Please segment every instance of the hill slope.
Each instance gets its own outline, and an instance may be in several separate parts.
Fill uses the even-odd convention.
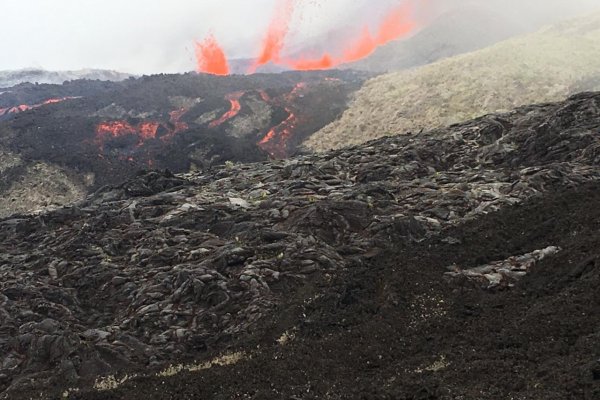
[[[307,140],[306,145],[313,150],[322,150],[360,143],[373,138],[451,124],[496,111],[506,110],[524,104],[557,100],[567,95],[584,90],[592,90],[600,87],[600,13],[561,23],[532,34],[506,41],[476,52],[455,57],[413,70],[382,75],[367,82],[340,119],[327,126]]]
[[[78,386],[93,393],[72,393],[72,398],[266,398],[335,399],[352,398],[415,399],[482,398],[563,399],[574,392],[589,400],[600,388],[594,377],[600,321],[596,288],[600,280],[596,233],[600,219],[599,195],[600,93],[585,93],[556,104],[524,107],[507,114],[487,116],[467,123],[418,135],[387,137],[362,146],[289,160],[223,166],[207,171],[177,175],[155,171],[140,174],[122,185],[102,188],[85,203],[41,215],[0,220],[0,389],[7,398],[53,398],[68,387]],[[150,375],[142,385],[138,380],[127,381],[121,392],[93,392],[92,388],[118,387],[116,379],[95,379],[120,372]],[[173,363],[187,365],[198,377],[181,382],[167,377],[187,368],[167,366]],[[216,380],[209,366],[238,361],[238,365],[221,371]],[[216,355],[232,351],[234,355],[211,362]]]

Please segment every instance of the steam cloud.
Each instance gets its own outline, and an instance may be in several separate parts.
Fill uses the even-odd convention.
[[[3,55],[0,59],[0,70],[39,67],[56,70],[69,70],[85,68],[103,68],[135,73],[181,72],[199,68],[194,43],[214,33],[215,43],[219,42],[223,53],[231,60],[242,58],[257,60],[257,64],[277,62],[289,67],[310,67],[316,62],[334,65],[362,44],[378,42],[379,27],[392,10],[408,3],[416,4],[413,17],[403,21],[417,23],[416,31],[447,10],[471,4],[490,8],[532,30],[541,25],[600,7],[597,0],[323,0],[174,0],[168,3],[161,0],[129,0],[125,2],[114,0],[30,0],[7,2],[2,5],[3,22],[0,26],[0,36],[20,40],[4,40]],[[272,24],[276,20],[290,21],[287,25]],[[276,7],[283,17],[273,19]],[[369,26],[370,40],[365,33],[363,26]],[[270,46],[265,46],[265,38],[271,38]],[[298,64],[305,61],[308,65]]]

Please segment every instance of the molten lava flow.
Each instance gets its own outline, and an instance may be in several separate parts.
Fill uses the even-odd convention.
[[[273,16],[261,45],[260,53],[249,69],[247,73],[255,73],[257,68],[271,62],[275,64],[284,65],[295,70],[307,70],[328,69],[336,67],[342,64],[358,61],[372,54],[376,48],[403,37],[415,30],[417,24],[413,16],[413,9],[419,1],[424,3],[424,0],[407,0],[400,5],[392,9],[379,24],[374,33],[365,25],[359,35],[342,47],[341,51],[327,52],[316,57],[287,57],[282,56],[292,20],[298,0],[279,0]],[[204,42],[196,44],[196,52],[198,63],[198,71],[222,75],[227,75],[229,71],[225,55],[212,34]]]
[[[116,138],[130,135],[137,136],[138,139],[136,147],[142,146],[146,140],[156,138],[157,133],[160,126],[159,122],[143,122],[135,126],[132,125],[125,121],[110,121],[101,123],[96,128],[96,132],[95,143],[102,148],[103,148],[106,141],[112,138]]]
[[[79,97],[65,97],[63,98],[52,98],[44,101],[40,103],[29,105],[24,104],[12,107],[6,108],[0,108],[0,116],[3,116],[7,114],[17,114],[26,111],[41,107],[45,105],[59,103],[68,100],[81,98]]]
[[[258,144],[258,146],[268,153],[274,158],[283,158],[287,157],[287,142],[292,135],[297,125],[297,118],[292,109],[286,107],[285,109],[289,115],[287,119],[280,124],[270,130]]]
[[[217,75],[229,75],[229,66],[223,50],[212,33],[203,42],[196,42],[196,48],[197,68],[198,72],[202,72]]]
[[[301,97],[303,92],[307,87],[307,83],[303,82],[298,82],[288,94],[283,97],[283,101],[278,104],[283,105],[285,110],[288,114],[288,117],[278,125],[270,129],[263,138],[258,142],[258,146],[269,154],[274,158],[284,158],[288,156],[288,144],[289,140],[293,135],[300,122],[298,117],[295,113],[293,109],[288,106],[293,103],[297,97]],[[273,103],[267,93],[264,93],[263,100],[266,98],[268,103]]]
[[[133,136],[137,137],[137,143],[135,147],[140,147],[148,140],[158,138],[158,131],[162,126],[164,134],[159,139],[166,141],[170,139],[178,133],[189,128],[187,124],[181,121],[181,119],[189,109],[183,108],[169,112],[171,126],[167,126],[155,121],[144,121],[134,126],[125,121],[109,121],[103,122],[97,125],[96,129],[94,142],[102,149],[108,140],[125,136]]]
[[[138,127],[139,135],[142,139],[146,140],[148,139],[152,139],[156,137],[160,124],[156,122],[142,122]]]
[[[96,139],[100,141],[107,137],[114,137],[114,138],[133,134],[137,134],[137,129],[128,123],[124,121],[112,121],[99,124],[96,129]]]
[[[355,40],[346,45],[341,56],[334,58],[331,54],[327,53],[317,58],[286,59],[285,63],[292,68],[296,70],[313,70],[333,68],[343,64],[357,61],[367,57],[375,51],[377,47],[381,46],[407,35],[416,28],[416,22],[411,18],[412,10],[412,2],[407,2],[392,10],[384,19],[378,27],[377,33],[374,37],[367,26],[364,27],[360,36]]]
[[[210,128],[214,128],[220,126],[225,122],[235,117],[241,110],[240,98],[244,95],[244,92],[236,92],[226,96],[226,99],[230,102],[231,106],[229,111],[222,115],[218,120],[212,121],[209,125]]]
[[[264,39],[262,45],[261,53],[249,70],[249,73],[254,73],[258,67],[266,64],[270,62],[278,63],[280,60],[280,55],[284,47],[286,37],[289,31],[290,24],[295,8],[295,0],[284,0],[279,2]]]

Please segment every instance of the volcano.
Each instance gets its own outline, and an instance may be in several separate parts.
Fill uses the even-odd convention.
[[[22,177],[22,166],[37,163],[59,167],[67,180],[84,191],[92,191],[106,184],[114,184],[134,175],[138,170],[148,168],[168,169],[174,172],[184,172],[197,169],[204,170],[226,162],[248,162],[287,157],[295,153],[306,138],[338,117],[345,109],[351,94],[356,91],[367,77],[364,73],[332,71],[328,72],[268,74],[221,77],[192,73],[181,75],[161,75],[136,79],[132,78],[122,82],[74,81],[59,85],[38,85],[24,84],[10,88],[0,95],[0,149],[21,159],[20,167],[7,167],[3,187],[8,188]]]

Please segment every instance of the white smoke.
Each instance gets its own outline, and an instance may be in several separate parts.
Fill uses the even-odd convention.
[[[255,56],[277,0],[61,0],[37,0],[15,1],[0,0],[2,9],[0,70],[17,69],[34,66],[55,70],[71,70],[85,68],[102,68],[134,73],[180,72],[194,69],[193,40],[200,40],[212,30],[231,58]],[[300,4],[290,34],[292,46],[313,45],[322,34],[359,26],[376,17],[390,5],[403,0],[297,0]],[[462,7],[467,4],[477,4],[492,8],[497,12],[533,29],[543,24],[600,7],[598,0],[418,0],[427,6],[427,17],[431,18],[450,8]]]

